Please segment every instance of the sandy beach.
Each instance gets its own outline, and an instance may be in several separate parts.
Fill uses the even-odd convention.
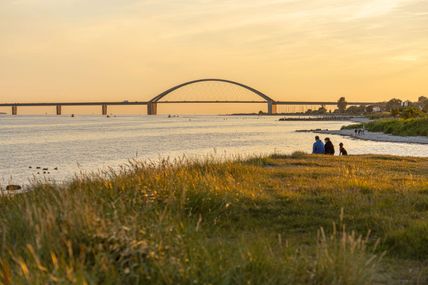
[[[355,134],[354,130],[312,130],[311,132],[322,134],[339,135],[344,136],[351,137],[355,139],[375,141],[384,142],[408,143],[421,144],[428,144],[428,137],[418,136],[408,136],[406,137],[402,136],[398,136],[387,134],[375,132],[370,132],[366,130],[364,134],[356,135]]]

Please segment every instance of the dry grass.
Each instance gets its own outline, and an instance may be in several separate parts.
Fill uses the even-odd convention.
[[[385,156],[328,157],[297,154],[291,156],[277,155],[225,162],[206,161],[202,162],[183,161],[174,163],[165,161],[158,165],[132,163],[119,173],[112,172],[76,178],[67,186],[43,184],[33,185],[34,191],[23,195],[0,198],[0,282],[4,284],[355,284],[428,283],[426,259],[428,255],[428,159]]]

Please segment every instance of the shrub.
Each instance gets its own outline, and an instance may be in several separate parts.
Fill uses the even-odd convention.
[[[406,136],[428,136],[428,117],[420,117],[422,118],[400,119],[382,119],[369,122],[369,123],[353,125],[342,127],[342,129],[352,129],[365,127],[368,131],[377,132],[381,132],[395,135]]]
[[[421,111],[419,108],[415,107],[404,107],[400,112],[400,117],[404,119],[416,118],[427,117],[427,114]]]
[[[412,224],[408,227],[397,230],[388,234],[385,240],[384,245],[389,248],[392,254],[403,258],[412,258],[417,259],[424,260],[428,259],[428,223],[424,222],[419,222]]]
[[[297,158],[299,159],[304,157],[308,154],[306,152],[300,151],[296,151],[292,153],[291,156],[293,158]]]

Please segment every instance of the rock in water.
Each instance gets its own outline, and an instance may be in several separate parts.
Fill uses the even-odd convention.
[[[20,190],[23,188],[19,185],[8,185],[6,188],[7,191],[15,191]]]

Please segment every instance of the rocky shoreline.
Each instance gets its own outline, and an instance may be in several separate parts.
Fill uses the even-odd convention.
[[[18,189],[8,189],[8,187],[4,188],[3,189],[0,185],[0,196],[11,196],[26,193],[30,191],[28,188],[24,188],[20,186],[20,188]]]

